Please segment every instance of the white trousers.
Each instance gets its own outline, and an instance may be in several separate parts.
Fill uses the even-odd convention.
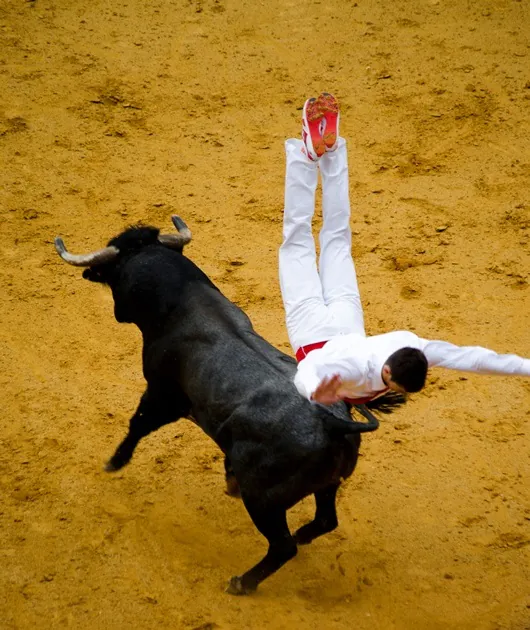
[[[286,140],[286,169],[283,241],[279,251],[279,265],[280,285],[286,316],[286,322],[289,339],[294,351],[305,345],[328,340],[335,336],[354,332],[365,335],[363,312],[354,264],[351,254],[351,245],[349,189],[346,141],[340,137],[336,151],[325,153],[318,162],[312,162],[302,152],[302,140],[292,139]],[[315,209],[315,196],[319,169],[321,174],[323,225],[319,236],[320,246],[319,264],[317,269],[315,242],[312,233],[312,220]]]

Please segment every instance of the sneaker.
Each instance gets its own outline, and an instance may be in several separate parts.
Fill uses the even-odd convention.
[[[337,142],[339,135],[339,121],[340,117],[338,100],[331,94],[327,93],[323,93],[316,99],[317,103],[316,107],[323,117],[324,123],[322,135],[326,151],[333,151],[337,146]]]
[[[326,148],[322,134],[323,128],[325,124],[324,119],[324,114],[320,110],[317,98],[308,98],[304,104],[302,120],[302,138],[305,148],[306,154],[311,161],[316,161],[326,152]]]

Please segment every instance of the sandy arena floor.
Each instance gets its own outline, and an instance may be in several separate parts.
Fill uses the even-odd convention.
[[[420,335],[530,356],[530,8],[528,0],[306,0],[30,0],[3,0],[0,4],[0,263],[0,350],[3,415],[0,444],[0,628],[190,629],[522,630],[530,628],[530,380],[433,372],[428,389],[364,440],[358,470],[340,492],[338,530],[316,542],[264,584],[254,597],[236,598],[223,593],[226,582],[263,556],[266,546],[240,503],[224,495],[222,459],[215,445],[187,420],[168,426],[144,440],[130,466],[112,477],[101,466],[122,438],[143,387],[138,330],[115,323],[109,290],[87,282],[54,253],[53,238],[60,233],[73,252],[95,250],[131,222],[143,221],[171,230],[170,213],[182,214],[195,236],[187,252],[227,295],[247,311],[259,332],[280,348],[288,350],[277,276],[277,251],[281,236],[285,137],[298,135],[304,97],[326,90],[337,93],[343,107],[341,132],[349,141],[353,243],[369,333],[409,327]],[[293,528],[311,516],[314,502],[310,498],[289,513]]]

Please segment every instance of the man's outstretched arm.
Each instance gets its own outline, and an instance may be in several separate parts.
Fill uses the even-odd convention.
[[[429,367],[443,367],[456,370],[485,374],[530,376],[530,360],[514,354],[499,354],[489,349],[478,346],[459,346],[443,341],[426,341],[422,349],[427,359]]]

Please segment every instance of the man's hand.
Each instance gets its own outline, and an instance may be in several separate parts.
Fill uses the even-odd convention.
[[[327,405],[333,404],[343,399],[338,394],[339,390],[342,385],[342,378],[337,374],[329,378],[324,378],[313,393],[310,399],[319,403]]]

